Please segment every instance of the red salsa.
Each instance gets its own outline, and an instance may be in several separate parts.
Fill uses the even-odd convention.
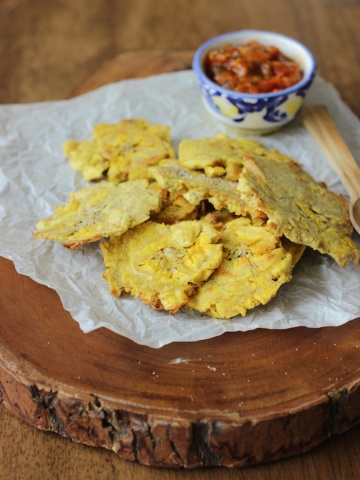
[[[234,91],[255,94],[281,91],[299,82],[303,77],[303,73],[298,63],[284,55],[276,46],[266,46],[262,45],[256,41],[251,41],[246,44],[239,46],[227,45],[221,48],[211,50],[208,54],[205,61],[205,70],[210,79],[222,87]]]

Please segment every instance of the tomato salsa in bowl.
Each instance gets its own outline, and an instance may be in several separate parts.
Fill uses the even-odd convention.
[[[216,119],[229,126],[235,127],[244,133],[257,134],[268,133],[282,127],[292,120],[300,108],[316,73],[316,62],[310,51],[300,42],[281,34],[255,30],[242,30],[221,35],[206,42],[196,51],[193,61],[193,68],[198,78],[202,98],[206,108]]]

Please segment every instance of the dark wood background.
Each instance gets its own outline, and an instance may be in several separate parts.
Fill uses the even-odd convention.
[[[247,28],[264,29],[287,34],[303,42],[312,50],[318,61],[319,74],[336,86],[344,100],[356,114],[360,115],[359,79],[360,75],[360,0],[354,0],[92,0],[0,0],[0,103],[26,103],[66,98],[108,60],[121,53],[140,49],[195,50],[201,42],[215,35],[228,31]],[[238,470],[215,469],[211,470],[177,471],[152,469],[120,460],[110,452],[75,444],[54,434],[40,432],[24,423],[0,405],[0,478],[13,479],[116,479],[221,479],[272,480],[285,479],[354,480],[360,478],[360,427],[332,439],[323,445],[303,455],[269,464]]]

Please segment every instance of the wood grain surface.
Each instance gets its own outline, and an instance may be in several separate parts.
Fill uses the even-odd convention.
[[[8,1],[0,0],[0,41],[5,54],[0,63],[0,103],[39,101],[66,97],[73,92],[112,58],[129,50],[146,48],[188,50],[196,48],[200,42],[213,35],[238,28],[263,28],[289,34],[305,42],[317,56],[320,74],[334,83],[354,111],[360,113],[356,87],[358,75],[359,1],[271,1],[246,2],[224,1],[216,5],[207,1],[187,2],[169,2],[133,1],[63,2],[20,1]],[[260,479],[290,478],[349,479],[359,477],[360,467],[358,459],[360,440],[358,428],[332,439],[311,452],[290,459],[240,470],[211,469],[206,471],[175,471],[152,469],[120,460],[113,454],[103,449],[89,448],[51,434],[44,434],[22,422],[2,408],[0,409],[2,430],[0,448],[2,455],[0,478],[179,478],[233,478]],[[353,331],[354,337],[347,340],[354,350],[346,360],[354,368],[358,361],[355,342],[359,332]],[[338,372],[345,377],[340,364],[333,368]],[[6,306],[1,295],[2,307]]]
[[[70,92],[69,97],[74,97],[82,94],[109,83],[121,80],[135,78],[141,78],[158,73],[163,73],[191,69],[194,50],[173,52],[165,50],[140,50],[120,54],[107,61],[98,69],[84,82]]]

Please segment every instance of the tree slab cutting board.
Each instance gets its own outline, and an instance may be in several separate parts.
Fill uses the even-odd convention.
[[[174,343],[157,349],[141,346],[104,328],[87,334],[82,333],[78,325],[64,309],[56,292],[17,273],[9,260],[0,257],[0,399],[11,412],[38,429],[56,432],[77,442],[112,450],[122,458],[151,466],[184,467],[189,468],[211,466],[237,467],[275,460],[307,451],[333,435],[347,430],[360,422],[360,319],[355,319],[340,327],[315,329],[261,330],[225,334],[212,339],[193,343]],[[190,68],[192,52],[141,51],[120,55],[107,63],[69,96],[77,95],[113,81]]]

